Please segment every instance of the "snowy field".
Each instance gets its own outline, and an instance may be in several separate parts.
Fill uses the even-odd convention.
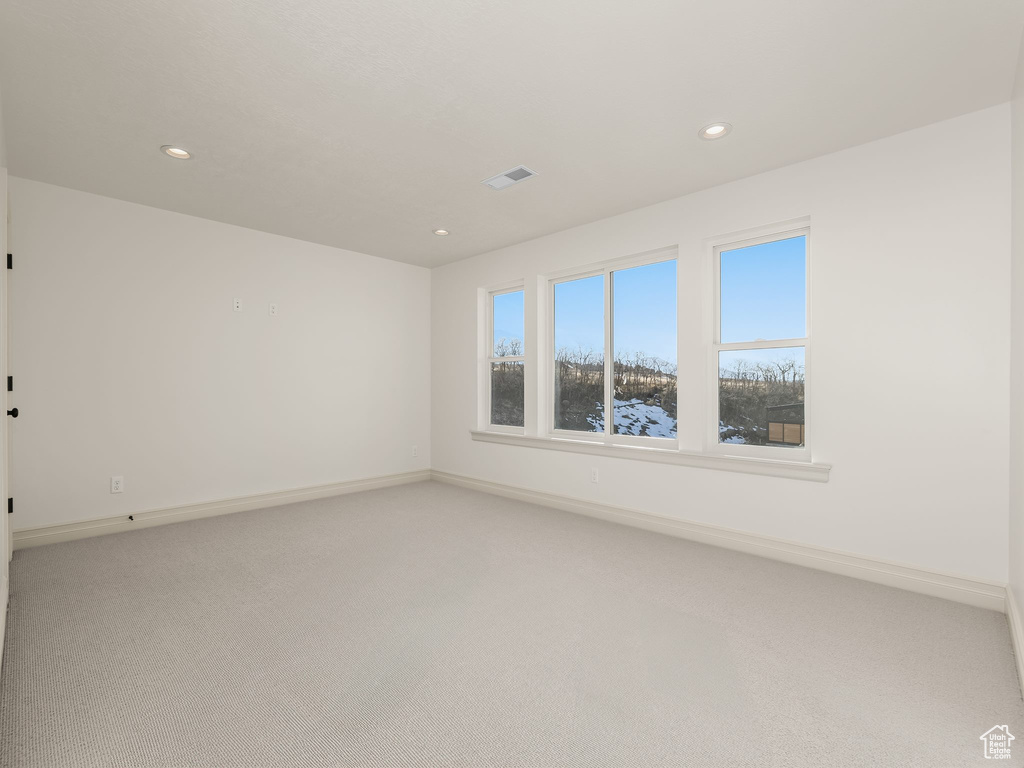
[[[719,426],[719,438],[721,443],[742,444],[746,444],[750,441],[744,436],[747,430],[729,425],[727,425],[720,421]],[[758,426],[755,425],[749,428],[754,433],[761,431]]]
[[[676,437],[677,420],[672,417],[659,405],[649,405],[638,399],[623,400],[614,399],[614,419],[617,434],[674,438]],[[599,412],[588,417],[587,421],[593,426],[595,431],[604,431],[604,418],[599,406]]]

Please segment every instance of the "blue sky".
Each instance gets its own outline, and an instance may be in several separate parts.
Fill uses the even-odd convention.
[[[722,341],[726,343],[762,339],[799,338],[805,336],[805,236],[722,252],[721,258]],[[676,261],[668,261],[613,272],[614,314],[614,339],[617,354],[645,353],[677,364],[676,321]],[[555,347],[586,347],[600,354],[603,349],[604,277],[600,275],[555,284]],[[494,338],[523,338],[523,295],[522,291],[494,296]]]
[[[613,272],[614,320],[613,337],[616,355],[627,357],[639,352],[668,361],[674,365],[677,361],[677,334],[676,301],[677,291],[676,260]]]
[[[518,339],[522,342],[524,335],[524,294],[522,290],[510,293],[498,294],[493,297],[493,326],[495,343],[501,339]]]
[[[677,356],[676,329],[676,264],[675,260],[615,271],[613,275],[614,311],[614,338],[616,354],[628,356],[638,352],[657,357],[675,364]],[[604,276],[595,276],[556,284],[555,289],[555,348],[568,347],[574,349],[580,344],[599,353],[603,350]]]
[[[555,284],[555,351],[564,347],[574,350],[580,345],[595,352],[598,357],[603,357],[604,339],[604,320],[603,275],[559,283]]]
[[[802,236],[721,252],[721,342],[726,343],[746,341],[797,338],[805,336],[805,299],[806,237]]]

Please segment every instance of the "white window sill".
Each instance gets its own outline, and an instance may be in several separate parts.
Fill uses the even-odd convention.
[[[529,447],[660,463],[820,482],[828,482],[831,465],[818,463],[747,457],[719,455],[640,446],[611,445],[585,440],[530,436],[501,432],[471,431],[472,440],[477,441]]]

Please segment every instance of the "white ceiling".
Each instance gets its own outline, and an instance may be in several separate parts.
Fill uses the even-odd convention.
[[[425,266],[438,265],[1008,100],[1024,18],[1021,0],[324,0],[4,0],[0,5],[0,84],[11,174]],[[501,192],[478,182],[521,163],[541,174]],[[717,143],[698,140],[697,128],[718,119],[734,123],[734,133]],[[180,144],[196,155],[188,162],[172,161],[157,150],[162,144]],[[453,232],[445,239],[431,234],[440,226]]]

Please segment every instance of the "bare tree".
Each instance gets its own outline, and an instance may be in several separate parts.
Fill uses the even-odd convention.
[[[802,421],[802,406],[804,395],[804,365],[792,357],[783,357],[769,362],[753,362],[739,358],[733,361],[730,367],[721,367],[719,373],[719,416],[722,428],[730,436],[739,436],[749,443],[764,443],[767,439],[768,407],[792,404],[794,413],[799,413]]]

